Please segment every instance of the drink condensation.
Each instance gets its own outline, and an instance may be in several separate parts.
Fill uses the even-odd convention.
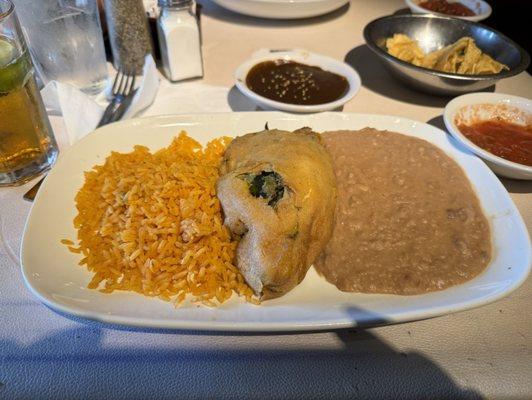
[[[23,28],[28,38],[33,57],[43,75],[43,82],[54,80],[71,84],[89,94],[96,94],[103,90],[107,82],[108,74],[102,31],[100,23],[96,0],[15,0],[18,7]]]

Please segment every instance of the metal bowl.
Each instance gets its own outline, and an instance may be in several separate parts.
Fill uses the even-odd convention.
[[[529,54],[513,41],[499,32],[478,23],[444,16],[425,15],[396,15],[383,17],[370,22],[364,29],[364,37],[368,47],[378,55],[392,75],[412,86],[425,92],[444,95],[455,95],[482,90],[495,84],[498,80],[514,76],[527,68],[530,62]],[[426,52],[434,51],[452,43],[465,36],[472,37],[482,51],[498,61],[507,65],[510,69],[496,74],[470,75],[447,73],[416,66],[401,60],[387,53],[385,43],[387,39],[396,33],[403,33],[418,41],[422,49]]]

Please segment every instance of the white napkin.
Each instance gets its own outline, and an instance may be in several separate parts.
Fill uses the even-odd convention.
[[[71,85],[55,81],[51,81],[40,91],[47,111],[51,115],[60,115],[63,119],[69,144],[71,145],[93,130],[94,130],[104,111],[107,103],[103,95],[95,99],[90,97]],[[155,99],[159,86],[159,78],[155,64],[151,55],[147,55],[142,76],[137,87],[137,91],[129,108],[123,118],[124,119],[130,118],[134,116],[151,105]]]
[[[154,61],[151,55],[147,55],[145,63],[141,83],[137,90],[136,94],[135,94],[131,105],[126,112],[123,119],[128,119],[133,117],[151,105],[154,101],[158,91],[160,83],[158,72]]]
[[[51,81],[40,91],[48,114],[58,116],[62,116],[68,139],[70,146],[95,128],[103,112],[103,107],[96,103],[93,99],[76,88],[72,85],[55,81]]]

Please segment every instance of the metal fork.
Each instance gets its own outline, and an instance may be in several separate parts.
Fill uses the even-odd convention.
[[[135,90],[134,88],[136,76],[134,72],[127,69],[120,68],[116,76],[113,84],[112,93],[113,97],[110,103],[107,107],[100,121],[97,126],[98,127],[105,125],[118,120],[122,117],[127,109],[125,100],[133,95]]]

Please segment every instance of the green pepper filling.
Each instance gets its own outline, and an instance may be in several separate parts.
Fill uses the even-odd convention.
[[[273,171],[263,171],[258,174],[249,173],[240,175],[240,178],[246,181],[249,185],[250,194],[256,197],[260,197],[267,200],[268,204],[273,207],[283,197],[284,191],[284,186],[282,177],[277,173]]]

